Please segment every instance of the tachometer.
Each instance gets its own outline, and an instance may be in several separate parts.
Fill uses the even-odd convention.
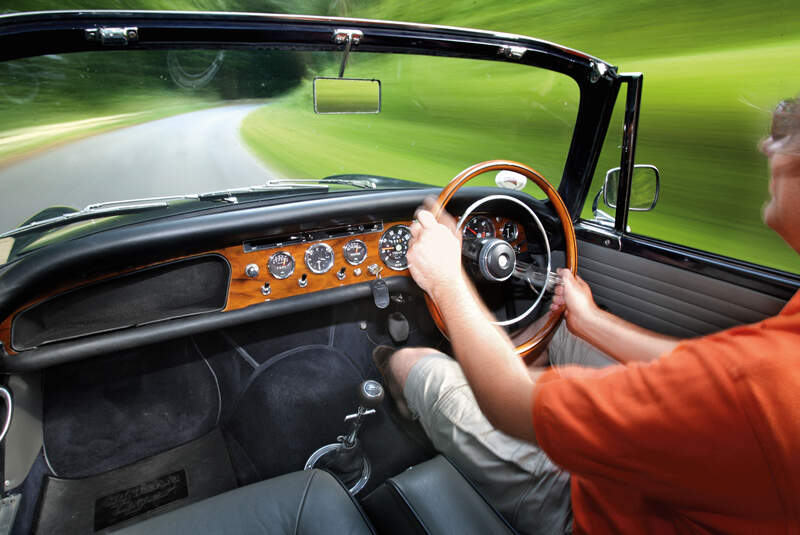
[[[407,268],[407,263],[406,254],[408,250],[408,243],[411,238],[411,234],[409,228],[404,225],[395,225],[386,230],[381,237],[379,241],[379,255],[384,264],[390,268],[399,271]]]
[[[366,259],[367,253],[367,246],[362,240],[354,239],[347,242],[343,247],[343,256],[348,263],[352,265],[357,265],[362,263]]]
[[[495,237],[495,229],[493,223],[488,217],[482,216],[472,216],[463,228],[462,232],[464,240],[472,240],[480,238]]]
[[[267,266],[270,274],[277,279],[285,279],[293,274],[295,267],[295,261],[289,252],[281,251],[276,253],[275,253],[269,258]]]
[[[305,263],[309,270],[316,274],[321,274],[327,272],[333,267],[334,261],[334,253],[332,248],[328,245],[324,243],[318,243],[311,246],[306,250],[304,258]]]

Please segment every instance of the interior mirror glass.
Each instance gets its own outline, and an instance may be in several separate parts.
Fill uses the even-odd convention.
[[[381,85],[379,80],[368,79],[327,78],[318,77],[314,79],[314,111],[318,114],[375,114],[380,112],[381,106]]]
[[[631,191],[629,209],[633,211],[648,211],[654,208],[658,199],[660,182],[659,172],[655,166],[641,164],[643,165],[635,165],[631,185]],[[603,191],[603,197],[605,204],[611,208],[616,209],[620,172],[620,167],[609,169],[606,175]]]

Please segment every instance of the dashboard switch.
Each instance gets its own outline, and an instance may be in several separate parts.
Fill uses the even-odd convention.
[[[266,296],[270,294],[271,292],[271,287],[269,282],[265,282],[263,286],[261,287],[261,291],[262,295]]]
[[[304,288],[308,286],[308,281],[307,274],[303,274],[299,280],[298,281],[298,285],[302,288]]]
[[[346,268],[342,267],[337,273],[337,277],[339,280],[343,280],[346,276]]]
[[[353,271],[353,275],[356,276],[361,276],[362,272],[361,268],[355,268]]]

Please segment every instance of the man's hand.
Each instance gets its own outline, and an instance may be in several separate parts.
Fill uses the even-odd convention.
[[[593,299],[590,287],[579,277],[573,275],[570,270],[562,268],[557,271],[562,281],[556,287],[551,306],[551,310],[556,311],[566,306],[565,316],[569,330],[574,334],[587,340],[592,323],[597,321],[600,311]]]
[[[416,220],[410,227],[412,238],[407,255],[409,270],[416,283],[426,292],[432,296],[436,293],[437,289],[447,285],[462,280],[461,255],[461,242],[455,230],[455,222],[447,213],[443,211],[438,222],[431,211],[434,207],[430,201],[426,201],[426,206],[418,211],[416,215]]]
[[[653,332],[628,322],[600,309],[595,303],[590,289],[587,283],[566,269],[558,269],[561,282],[556,288],[551,307],[554,312],[566,306],[565,316],[569,330],[573,333],[622,363],[637,362],[650,362],[656,360],[659,356],[672,350],[679,343],[678,339]]]

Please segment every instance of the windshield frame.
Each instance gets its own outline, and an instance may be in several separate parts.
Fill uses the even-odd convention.
[[[567,75],[578,83],[579,105],[572,136],[558,190],[574,220],[578,218],[587,194],[621,83],[616,67],[584,53],[546,41],[520,35],[454,27],[364,19],[271,14],[202,12],[126,11],[92,11],[48,11],[0,15],[0,61],[60,53],[88,51],[200,48],[266,48],[280,50],[315,50],[342,51],[345,45],[335,43],[333,37],[342,27],[360,30],[364,35],[354,50],[368,52],[433,55],[507,62],[541,68]],[[102,28],[136,28],[135,37],[123,43],[103,43],[89,35]]]

